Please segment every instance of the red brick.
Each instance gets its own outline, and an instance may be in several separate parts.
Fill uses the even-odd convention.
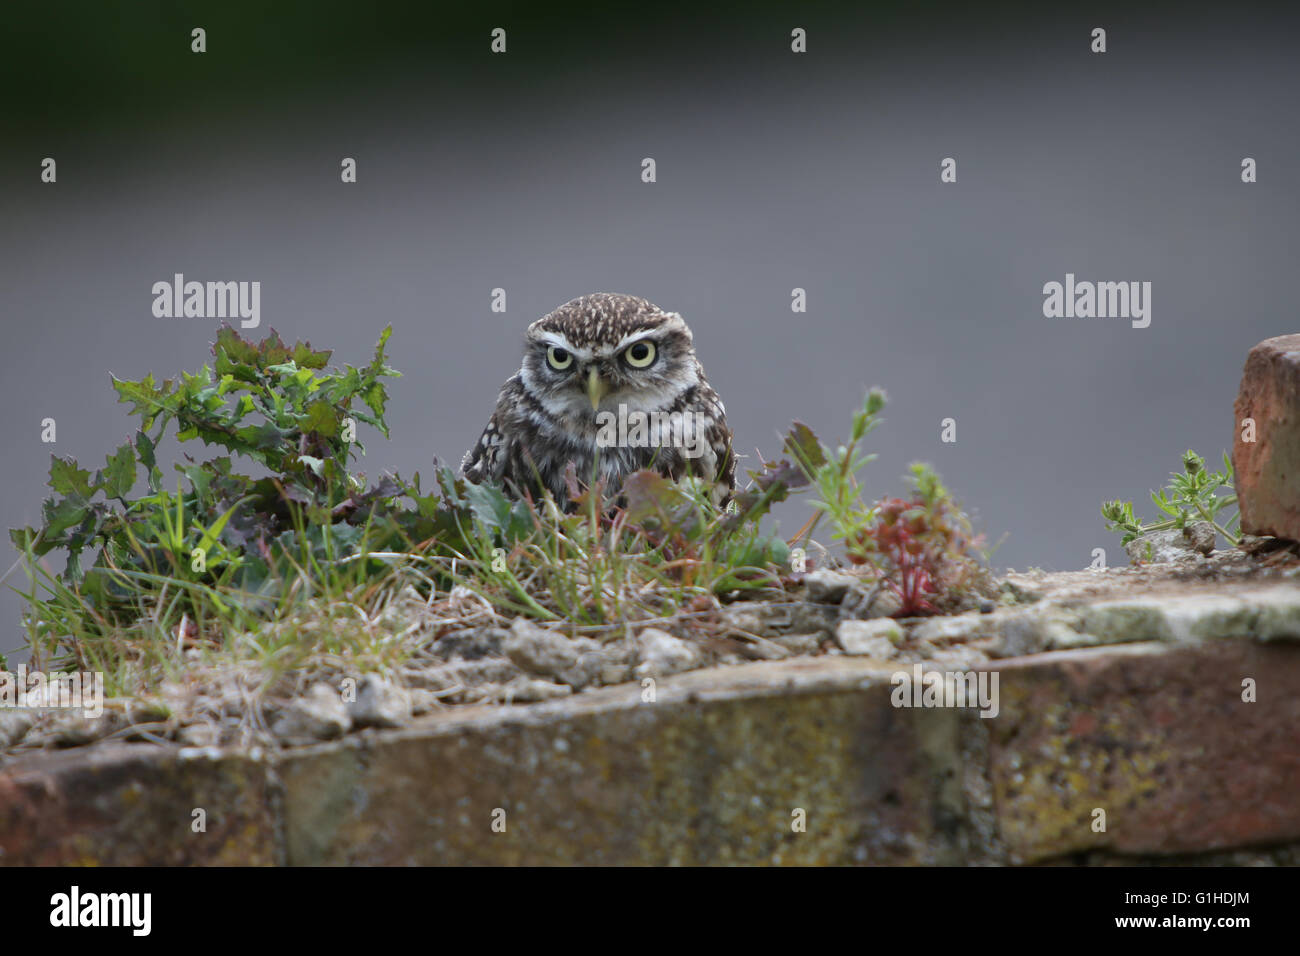
[[[1300,540],[1300,333],[1267,339],[1254,347],[1247,358],[1235,409],[1233,459],[1241,516],[1241,529],[1246,533]],[[1256,425],[1256,442],[1242,442],[1243,420],[1251,417]]]

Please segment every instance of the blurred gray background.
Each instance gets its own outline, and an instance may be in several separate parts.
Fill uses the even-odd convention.
[[[908,461],[933,462],[998,549],[998,567],[1083,568],[1101,546],[1115,565],[1126,559],[1097,512],[1104,498],[1146,498],[1191,446],[1216,461],[1232,439],[1232,405],[1247,349],[1264,337],[1297,331],[1293,294],[1299,145],[1294,21],[1247,7],[1051,8],[1032,4],[875,6],[735,5],[687,14],[645,4],[614,12],[591,4],[499,4],[482,8],[227,3],[15,5],[4,42],[0,311],[4,314],[1,523],[36,523],[50,454],[71,455],[93,470],[131,430],[107,377],[168,376],[203,365],[217,321],[153,318],[151,285],[182,271],[189,280],[261,280],[263,328],[334,349],[336,361],[365,362],[383,325],[392,322],[391,442],[371,435],[365,471],[429,472],[433,456],[454,464],[482,429],[501,382],[517,368],[525,324],[576,295],[600,290],[638,294],[685,316],[744,453],[774,455],[792,418],[836,441],[869,385],[888,389],[886,423],[870,438],[869,495],[901,492]],[[1116,319],[1044,319],[1042,285],[1070,271],[1081,279],[1151,281],[1152,324],[1143,330]],[[0,652],[20,644],[17,596],[0,596]],[[788,533],[808,515],[801,502],[778,514]],[[508,29],[508,54],[487,52],[492,27]],[[190,27],[206,27],[208,53],[190,54]],[[39,183],[42,157],[58,159],[58,184]],[[339,182],[342,157],[358,159],[359,183]],[[1108,29],[1108,53],[1089,52],[1092,27]],[[808,30],[808,54],[790,53],[792,27]],[[1259,183],[1240,182],[1242,157],[1258,160]],[[942,158],[957,159],[958,183],[939,183]],[[42,418],[58,420],[57,445],[40,443]],[[940,443],[940,420],[957,418],[957,443]],[[507,289],[508,313],[490,312],[492,288]],[[640,182],[640,161],[655,157],[659,182]],[[808,313],[790,312],[794,286],[807,289]]]

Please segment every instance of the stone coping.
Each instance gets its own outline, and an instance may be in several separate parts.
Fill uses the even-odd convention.
[[[401,729],[361,731],[340,740],[278,752],[117,743],[15,756],[0,768],[0,862],[8,864],[291,864],[979,864],[1170,859],[1236,850],[1277,855],[1300,834],[1300,616],[1300,590],[1289,584],[1161,606],[1155,615],[1139,596],[1123,599],[1124,642],[972,662],[973,672],[997,676],[997,716],[981,718],[976,707],[901,707],[894,676],[918,668],[970,672],[941,658],[919,663],[846,655],[796,658],[700,670],[523,706],[469,706],[414,720]],[[1089,612],[1099,621],[1119,613],[1103,601]]]

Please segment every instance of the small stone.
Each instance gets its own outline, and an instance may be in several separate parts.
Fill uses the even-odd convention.
[[[517,618],[512,624],[504,647],[511,661],[526,672],[565,683],[577,690],[598,682],[606,666],[625,663],[629,656],[627,648],[620,645],[604,646],[592,639],[581,637],[570,638],[560,633],[542,628],[523,618]]]
[[[751,635],[764,636],[767,629],[762,608],[757,602],[737,602],[722,609],[720,613],[722,624],[728,632],[738,632],[743,635]]]
[[[1188,524],[1183,530],[1185,541],[1191,549],[1205,555],[1213,553],[1217,537],[1217,532],[1212,523],[1205,521],[1196,521]]]
[[[5,708],[0,710],[0,748],[10,747],[19,743],[35,723],[35,716],[28,711]]]
[[[837,604],[841,602],[848,591],[858,581],[854,576],[830,569],[817,569],[805,575],[803,580],[808,592],[809,599],[815,602],[827,604]]]
[[[822,632],[813,634],[788,635],[772,638],[772,642],[790,651],[796,655],[813,655],[820,652],[822,643],[826,636]]]
[[[702,664],[702,655],[697,646],[656,628],[646,628],[637,635],[638,654],[640,662],[634,670],[637,677],[661,677],[697,668]]]
[[[848,620],[841,622],[836,632],[836,640],[846,654],[888,659],[897,656],[897,645],[901,643],[904,635],[901,626],[891,618],[880,620]]]
[[[985,600],[980,602],[978,610],[982,614],[992,614],[996,608],[996,605],[993,601]]]
[[[841,609],[832,604],[821,604],[809,602],[799,602],[788,606],[790,614],[778,632],[767,636],[772,637],[794,634],[807,634],[822,632],[826,637],[830,637],[838,624]]]
[[[574,691],[571,686],[535,678],[521,676],[500,687],[497,693],[498,699],[505,703],[526,703],[537,702],[571,695]]]
[[[1234,481],[1240,512],[1240,526],[1243,533],[1300,540],[1300,333],[1269,338],[1252,348],[1247,358],[1234,411],[1235,442],[1233,447]],[[1254,441],[1242,441],[1246,418],[1254,421]]]
[[[474,627],[446,633],[433,642],[431,648],[435,656],[444,661],[459,660],[476,660],[488,657],[500,657],[504,655],[504,646],[509,632],[503,628],[493,627]]]
[[[411,698],[407,690],[376,674],[366,674],[359,680],[355,700],[346,702],[347,712],[354,727],[397,727],[409,721],[411,716]]]
[[[1131,541],[1125,546],[1125,550],[1134,565],[1171,562],[1185,560],[1198,553],[1182,529],[1173,528],[1164,530],[1149,532]]]
[[[599,649],[597,642],[586,638],[569,638],[560,633],[542,628],[523,618],[513,620],[505,645],[505,651],[512,662],[525,671],[536,674],[553,676],[574,667],[583,653],[590,653]]]
[[[56,743],[61,746],[83,746],[110,735],[125,725],[125,719],[121,714],[112,711],[106,712],[97,717],[86,717],[76,711],[56,717],[51,728]]]
[[[1000,623],[997,619],[970,614],[972,615],[943,616],[927,618],[916,625],[912,631],[915,640],[945,644],[968,641],[972,639],[995,636],[1000,630]]]
[[[846,593],[841,605],[842,612],[851,618],[867,620],[892,617],[902,610],[902,600],[892,589],[878,584],[869,586],[860,583]]]
[[[341,737],[350,729],[351,722],[340,691],[326,683],[320,682],[313,685],[304,696],[288,702],[272,722],[272,732],[287,743],[309,743]]]
[[[464,661],[453,661],[443,664],[420,668],[407,668],[402,673],[403,683],[409,688],[416,688],[439,692],[458,687],[470,687],[493,683],[506,683],[522,673],[519,667],[506,657]]]

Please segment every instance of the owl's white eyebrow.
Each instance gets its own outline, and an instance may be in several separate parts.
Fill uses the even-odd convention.
[[[625,335],[618,343],[613,351],[618,353],[630,345],[645,338],[654,336],[660,330],[656,329],[647,329]]]
[[[584,361],[591,358],[590,350],[573,347],[561,334],[552,332],[543,332],[537,335],[540,341],[550,346],[563,349],[571,353],[580,360]]]

